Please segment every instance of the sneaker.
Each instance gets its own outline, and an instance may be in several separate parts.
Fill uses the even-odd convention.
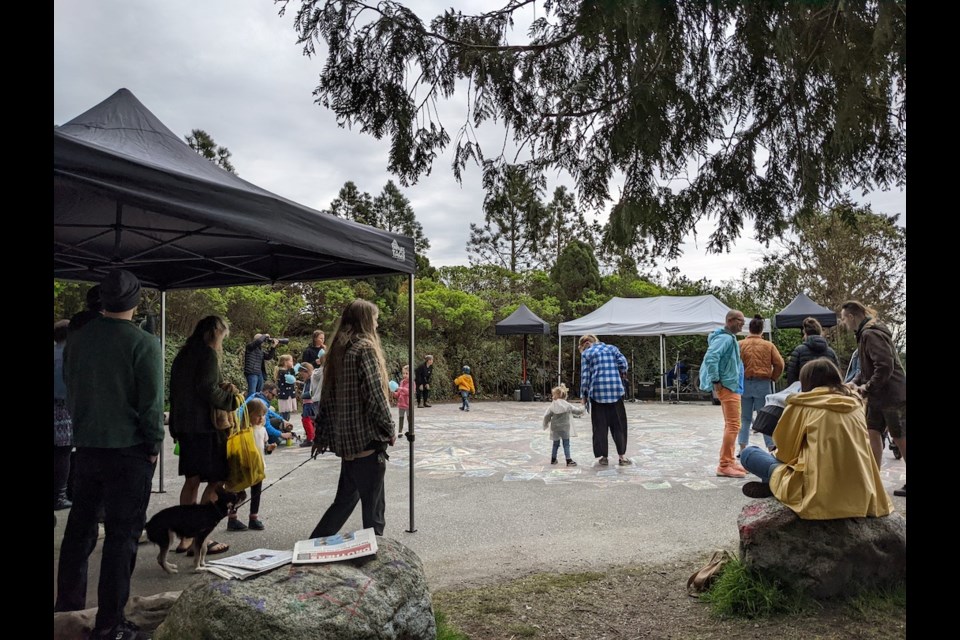
[[[462,406],[458,408],[462,411],[463,411],[466,409]]]
[[[431,408],[432,406],[432,405],[425,403],[424,403],[423,407],[426,408]]]
[[[609,464],[608,458],[605,456],[599,459],[598,463],[599,465],[603,465],[605,466]]]
[[[567,459],[566,462],[566,466],[577,466],[577,462],[571,459]]]
[[[248,528],[252,530],[264,530],[265,527],[262,521],[258,519],[248,519]]]
[[[619,465],[627,465],[631,464],[631,461],[627,458],[623,457],[625,458],[620,458],[618,462]]]
[[[747,471],[738,465],[732,465],[725,467],[718,467],[716,471],[716,476],[720,477],[743,478],[747,476]]]
[[[553,465],[558,464],[558,459],[556,458],[551,458],[550,464]]]
[[[468,407],[464,409],[466,410],[465,411],[469,412],[470,410],[470,408]]]
[[[303,448],[304,447],[312,447],[313,445],[313,441],[311,440],[303,440],[299,445],[299,447]]]
[[[742,493],[746,496],[750,498],[758,499],[771,497],[773,495],[768,483],[754,481],[745,483],[742,488]]]
[[[248,529],[247,525],[246,525],[241,522],[236,518],[229,518],[228,521],[227,529],[231,531],[244,531]]]
[[[126,620],[108,630],[92,631],[89,637],[92,640],[150,640],[149,634],[141,631],[138,626]]]
[[[265,453],[268,454],[272,454],[273,451],[277,448],[277,444],[275,443],[269,443],[265,448]]]
[[[894,490],[893,494],[896,496],[901,497],[906,497],[906,483],[899,489]]]

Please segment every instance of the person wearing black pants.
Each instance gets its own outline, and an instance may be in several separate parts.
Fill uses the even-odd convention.
[[[630,460],[625,457],[627,441],[627,422],[623,398],[625,391],[622,378],[629,368],[626,359],[617,347],[600,342],[596,336],[588,334],[580,337],[578,348],[581,354],[581,399],[591,416],[593,435],[593,451],[599,465],[608,465],[608,429],[613,437],[619,459],[618,464],[624,465],[630,464]]]
[[[594,401],[590,403],[592,429],[593,433],[593,453],[595,458],[608,459],[608,429],[612,438],[620,460],[624,460],[627,446],[627,420],[623,400],[621,399],[613,403],[603,403]]]
[[[385,520],[384,481],[386,466],[386,454],[382,452],[375,452],[365,456],[341,462],[341,471],[336,495],[333,503],[327,510],[311,534],[311,538],[331,536],[337,533],[352,513],[358,502],[361,503],[363,528],[373,528],[376,535],[383,535]]]
[[[312,456],[331,450],[342,460],[336,496],[311,533],[311,538],[324,537],[338,533],[357,505],[361,503],[363,528],[373,528],[376,535],[382,535],[385,527],[385,499],[384,484],[388,447],[396,443],[396,431],[388,401],[388,375],[382,349],[377,332],[378,307],[367,301],[358,298],[344,309],[337,332],[327,353],[323,386],[318,412]]]
[[[428,402],[434,357],[431,355],[427,355],[423,363],[416,368],[415,373],[416,397],[418,407],[431,407]]]

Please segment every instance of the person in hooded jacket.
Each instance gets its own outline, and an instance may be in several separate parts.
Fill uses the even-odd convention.
[[[885,428],[896,443],[902,458],[906,463],[906,378],[890,329],[876,319],[876,312],[858,301],[853,300],[843,303],[840,314],[841,323],[849,330],[854,331],[858,344],[859,371],[848,384],[867,400],[866,424],[869,431],[870,445],[879,467],[883,446],[883,435]],[[906,498],[906,483],[902,488],[895,490],[894,495]]]
[[[828,344],[826,340],[822,335],[822,326],[814,317],[807,317],[802,324],[804,339],[791,353],[786,364],[787,386],[799,380],[799,372],[806,363],[820,357],[826,357],[840,369],[839,360],[835,352]]]
[[[775,497],[802,519],[818,520],[885,516],[893,511],[893,505],[883,486],[879,471],[870,446],[863,403],[856,393],[843,384],[840,370],[827,358],[817,358],[805,364],[800,373],[801,392],[790,396],[773,435],[777,449],[773,455],[754,445],[743,450],[740,461],[746,469],[760,478],[760,482],[747,482],[741,490],[750,498]]]

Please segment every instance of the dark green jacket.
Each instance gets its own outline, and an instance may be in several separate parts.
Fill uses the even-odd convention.
[[[163,362],[159,340],[128,321],[104,317],[99,317],[90,321],[82,330],[69,334],[64,354],[64,379],[67,386],[67,405],[73,421],[75,447],[124,448],[141,445],[152,454],[158,453],[163,439]]]
[[[211,417],[212,408],[230,410],[239,408],[234,396],[219,387],[222,377],[219,360],[216,352],[207,344],[185,345],[176,356],[171,366],[170,391],[170,414],[169,425],[172,438],[178,438],[182,435],[207,433],[215,431]]]

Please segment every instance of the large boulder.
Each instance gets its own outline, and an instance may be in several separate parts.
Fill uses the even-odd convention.
[[[313,640],[326,639],[349,640],[430,640],[436,637],[435,619],[421,561],[415,553],[394,539],[378,537],[378,554],[352,560],[321,564],[287,565],[245,581],[221,579],[212,575],[203,575],[183,593],[153,637],[157,640],[256,638],[260,640]]]
[[[864,589],[896,585],[906,580],[906,520],[896,512],[881,518],[850,518],[831,520],[804,520],[774,498],[753,501],[743,508],[737,520],[740,537],[740,556],[745,565],[767,577],[803,590],[817,598],[823,599],[853,595]]]

